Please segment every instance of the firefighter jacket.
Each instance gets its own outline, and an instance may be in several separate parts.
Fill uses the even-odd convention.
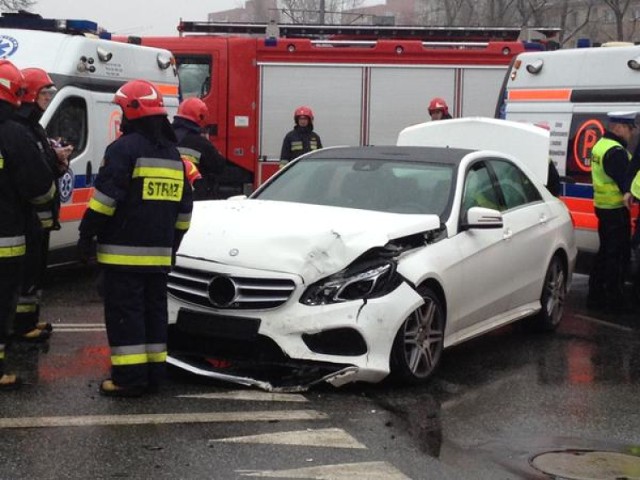
[[[48,229],[56,230],[60,229],[59,219],[60,203],[59,187],[57,180],[65,173],[59,169],[56,152],[51,145],[49,139],[45,130],[39,122],[43,112],[34,103],[25,103],[20,106],[16,113],[14,119],[25,127],[31,139],[37,146],[40,152],[41,161],[46,167],[54,179],[55,190],[54,199],[52,204],[53,214],[51,225],[47,226]]]
[[[594,204],[596,208],[608,209],[623,208],[623,192],[625,184],[625,177],[629,164],[631,155],[626,149],[626,142],[607,130],[602,138],[598,140],[591,151],[592,180],[594,191]]]
[[[115,268],[140,271],[168,271],[172,264],[172,259],[184,234],[189,229],[192,206],[192,191],[185,174],[184,165],[175,144],[162,138],[154,138],[141,130],[127,128],[126,133],[107,147],[102,165],[95,180],[95,190],[79,228],[81,241],[97,236],[97,261],[102,265]]]
[[[195,200],[215,199],[220,198],[218,191],[219,180],[223,173],[225,168],[226,160],[218,151],[212,143],[201,134],[201,129],[196,123],[184,118],[179,117],[175,117],[173,126],[178,142],[178,150],[183,158],[190,161],[195,165],[202,176],[202,179],[195,182],[193,195]]]
[[[305,153],[322,148],[322,144],[319,135],[314,132],[312,124],[306,127],[295,126],[294,129],[287,133],[283,141],[280,158],[281,160],[290,161]]]
[[[14,112],[13,108],[6,102],[0,101],[0,261],[17,260],[25,254],[25,230],[27,218],[35,210],[43,226],[50,227],[53,221],[52,204],[55,192],[55,186],[50,170],[44,165],[38,148],[27,130],[11,118]]]

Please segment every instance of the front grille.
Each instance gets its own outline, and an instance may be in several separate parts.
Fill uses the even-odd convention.
[[[169,273],[168,286],[169,293],[176,298],[189,303],[209,308],[213,307],[221,309],[268,309],[277,307],[285,303],[290,297],[295,289],[295,283],[289,279],[282,279],[251,277],[227,276],[235,286],[235,297],[226,305],[216,305],[212,302],[209,288],[211,280],[215,277],[220,277],[219,273],[180,267],[176,267]]]

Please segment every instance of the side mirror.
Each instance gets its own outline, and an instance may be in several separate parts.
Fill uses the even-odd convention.
[[[468,210],[466,221],[462,222],[461,228],[462,230],[475,229],[494,229],[503,227],[503,219],[501,213],[497,210],[481,207],[473,207]]]

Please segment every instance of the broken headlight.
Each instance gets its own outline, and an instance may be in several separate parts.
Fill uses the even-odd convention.
[[[306,305],[322,305],[383,296],[393,290],[400,284],[401,280],[396,271],[396,264],[391,261],[361,264],[353,266],[310,285],[301,297],[300,302]]]

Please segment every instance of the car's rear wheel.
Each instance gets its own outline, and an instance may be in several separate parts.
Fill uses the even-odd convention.
[[[422,383],[429,379],[440,362],[444,341],[445,314],[437,295],[430,288],[422,288],[420,292],[424,300],[423,304],[411,313],[404,321],[395,338],[391,355],[391,374],[395,379],[408,383]]]
[[[556,254],[552,259],[546,273],[540,300],[542,308],[540,312],[532,319],[533,325],[537,330],[544,331],[552,331],[556,329],[562,319],[567,290],[567,281],[565,267],[560,257]]]

